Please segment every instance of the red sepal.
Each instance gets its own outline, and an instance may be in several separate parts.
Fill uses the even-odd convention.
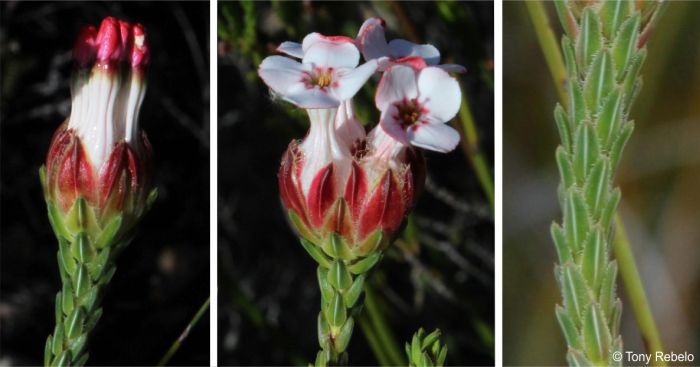
[[[322,226],[326,212],[335,200],[334,168],[333,163],[329,163],[317,173],[312,181],[307,198],[309,213],[309,218],[313,227],[318,227]]]

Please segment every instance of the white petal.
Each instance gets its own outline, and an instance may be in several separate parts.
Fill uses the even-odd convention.
[[[344,36],[326,36],[316,32],[314,32],[309,34],[303,39],[302,44],[302,48],[305,53],[313,44],[319,41],[324,41],[332,43],[339,44],[349,43],[353,44],[356,42],[352,38]]]
[[[444,124],[418,124],[410,127],[406,133],[411,144],[418,147],[444,153],[451,151],[456,147],[460,139],[459,133],[454,129],[448,125]]]
[[[326,91],[324,91],[317,87],[312,88],[305,88],[297,90],[292,93],[286,95],[282,95],[282,98],[302,108],[308,109],[331,108],[339,107],[340,101]]]
[[[394,105],[390,105],[388,109],[382,112],[380,119],[380,125],[386,134],[390,136],[400,142],[407,145],[409,144],[409,139],[406,132],[401,125],[401,121],[395,118],[398,116],[398,108]]]
[[[386,41],[385,36],[383,22],[380,18],[375,17],[366,20],[361,27],[357,37],[357,41],[361,50],[365,60],[369,60],[377,58],[389,56],[390,52],[389,47]]]
[[[297,90],[301,87],[304,88],[303,77],[304,68],[302,64],[289,58],[281,56],[269,56],[263,60],[258,69],[258,74],[271,89],[278,94],[285,96],[291,92]]]
[[[404,98],[411,99],[418,97],[418,92],[415,72],[411,67],[403,65],[394,65],[384,72],[376,91],[375,100],[377,108],[381,111],[385,111],[392,103],[403,100]]]
[[[303,58],[304,53],[301,44],[294,42],[286,41],[281,43],[277,49],[280,52],[299,59]]]
[[[413,43],[403,39],[395,39],[390,41],[388,45],[391,51],[393,57],[419,56],[423,58],[428,65],[435,65],[439,63],[440,59],[440,54],[436,47],[429,44],[425,44],[421,45]]]
[[[317,66],[339,68],[353,68],[358,65],[360,56],[359,52],[354,44],[346,42],[342,43],[319,40],[311,45],[304,53],[303,63],[312,63]]]
[[[447,122],[455,116],[459,110],[461,102],[461,90],[458,82],[445,71],[436,67],[429,67],[422,70],[418,77],[418,88],[420,96],[419,98],[424,107],[428,109],[428,115],[431,123]]]
[[[437,65],[435,66],[447,72],[466,73],[467,71],[466,67],[456,64],[440,64],[442,65]]]
[[[332,90],[337,99],[343,101],[352,98],[368,79],[373,75],[379,65],[376,60],[371,60],[354,69],[341,69],[336,71],[333,76],[333,80],[334,86]]]

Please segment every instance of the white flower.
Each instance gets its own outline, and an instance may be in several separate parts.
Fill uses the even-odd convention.
[[[258,73],[265,83],[277,94],[287,101],[305,109],[328,108],[337,108],[341,102],[351,99],[377,69],[377,60],[372,60],[358,67],[360,56],[358,49],[348,37],[326,37],[315,33],[306,37],[301,47],[291,46],[280,46],[289,54],[303,58],[301,62],[282,56],[271,56],[264,59],[259,68]]]
[[[377,89],[375,100],[378,109],[382,112],[380,124],[386,133],[402,143],[440,152],[447,152],[453,150],[459,142],[460,136],[456,130],[445,124],[458,113],[461,102],[461,92],[458,82],[445,71],[436,67],[426,67],[418,71],[408,66],[398,64],[390,67],[385,71]]]
[[[447,64],[439,65],[440,59],[440,53],[433,45],[427,44],[422,45],[413,43],[403,39],[395,39],[387,43],[384,31],[385,23],[383,19],[375,17],[366,20],[361,27],[356,40],[363,55],[366,60],[378,59],[380,72],[384,70],[393,64],[399,64],[414,61],[413,57],[419,57],[423,59],[427,65],[436,66],[448,72],[464,72],[467,70],[463,66],[455,64]]]

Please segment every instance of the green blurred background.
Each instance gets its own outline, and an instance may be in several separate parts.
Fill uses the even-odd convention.
[[[700,237],[700,98],[700,15],[700,3],[670,2],[648,45],[648,56],[643,71],[644,86],[631,112],[637,127],[624,153],[616,181],[622,191],[621,213],[641,275],[666,351],[695,352],[696,365],[700,356]],[[505,365],[565,365],[565,343],[554,314],[554,306],[561,298],[553,276],[556,253],[548,232],[550,224],[561,216],[555,195],[559,178],[554,158],[558,137],[553,118],[553,111],[558,96],[534,32],[525,4],[520,2],[503,2],[503,23],[503,119],[503,221],[504,225],[503,276],[503,348]],[[620,285],[619,294],[623,302],[622,332],[625,350],[642,353],[644,349],[624,287]],[[545,2],[557,39],[562,33],[552,3]]]
[[[467,65],[468,73],[457,76],[468,99],[479,136],[478,145],[465,145],[448,154],[427,153],[429,183],[415,209],[410,232],[390,248],[379,267],[371,273],[372,303],[379,318],[368,318],[368,306],[360,322],[370,327],[356,326],[348,351],[351,365],[403,364],[403,345],[419,327],[442,329],[448,348],[448,365],[493,365],[493,337],[494,304],[493,219],[489,202],[467,158],[480,151],[486,168],[493,167],[493,4],[489,2],[274,2],[219,2],[218,132],[219,142],[219,363],[226,365],[307,365],[317,353],[316,320],[320,305],[315,265],[288,227],[280,205],[276,176],[282,154],[291,140],[302,138],[308,128],[308,119],[304,112],[280,101],[271,101],[269,91],[255,73],[261,59],[272,54],[282,40],[300,41],[313,30],[328,35],[355,36],[366,17],[381,16],[387,21],[387,39],[401,38],[434,44],[442,53],[444,61]],[[379,119],[372,99],[379,78],[373,77],[355,99],[359,117],[373,127]],[[383,362],[368,342],[368,329],[394,344],[400,361]]]

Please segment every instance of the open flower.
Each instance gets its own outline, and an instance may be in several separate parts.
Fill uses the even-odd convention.
[[[302,108],[312,109],[325,108],[337,108],[341,102],[352,98],[377,68],[377,60],[372,60],[358,67],[360,56],[358,49],[349,38],[341,37],[327,37],[316,34],[312,37],[307,36],[300,50],[288,52],[302,58],[301,62],[282,56],[272,56],[265,58],[259,67],[258,73],[265,83],[281,98]]]
[[[107,17],[103,21],[98,31],[94,26],[85,26],[80,33],[74,47],[73,54],[75,67],[71,83],[72,105],[70,115],[55,133],[47,156],[45,189],[48,198],[54,201],[62,212],[69,211],[77,198],[83,198],[104,217],[116,211],[141,212],[149,189],[151,148],[146,136],[139,127],[138,116],[145,91],[144,73],[149,60],[149,51],[143,26]]]
[[[377,108],[381,111],[381,117],[380,126],[392,137],[402,143],[440,152],[447,152],[453,150],[459,142],[460,136],[456,130],[445,124],[458,113],[461,102],[461,92],[458,82],[445,71],[436,67],[426,67],[417,71],[413,68],[405,65],[397,64],[392,66],[384,72],[376,93],[375,100]]]
[[[433,45],[427,44],[416,44],[403,39],[394,39],[387,43],[385,36],[385,22],[382,18],[374,17],[366,20],[360,28],[356,41],[365,59],[368,60],[377,59],[379,62],[379,70],[381,71],[394,64],[400,64],[406,62],[414,62],[413,57],[419,57],[423,59],[427,65],[433,65],[450,72],[464,72],[467,70],[463,66],[454,64],[447,64],[439,65],[440,59],[440,52]]]

